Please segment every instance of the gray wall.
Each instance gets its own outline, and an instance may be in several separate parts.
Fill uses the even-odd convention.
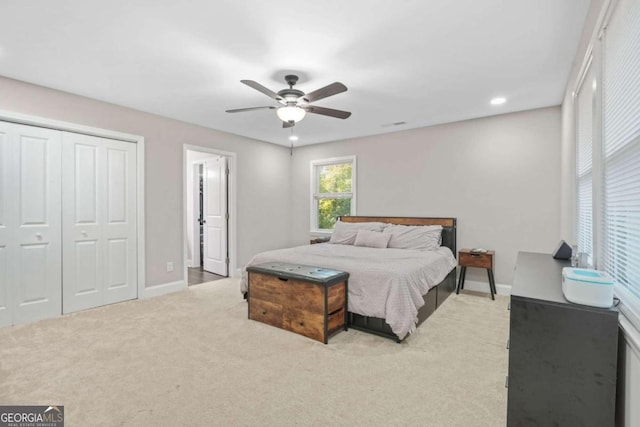
[[[139,135],[145,137],[146,276],[147,286],[183,280],[183,144],[189,144],[214,148],[237,153],[238,266],[242,266],[256,253],[264,250],[287,246],[290,239],[289,213],[290,199],[289,173],[290,163],[289,149],[282,147],[98,101],[6,78],[0,77],[0,109],[10,111]],[[175,262],[175,270],[170,273],[166,272],[166,261]]]
[[[356,154],[358,159],[358,213],[376,215],[429,216],[454,216],[458,218],[458,247],[482,246],[496,250],[496,278],[499,283],[510,284],[517,250],[550,252],[559,239],[560,108],[555,107],[461,122],[389,134],[296,148],[291,159],[286,148],[66,93],[0,77],[0,109],[145,136],[145,151],[147,286],[182,280],[183,234],[182,144],[193,144],[238,153],[238,266],[243,266],[256,252],[309,242],[309,160]],[[479,271],[469,271],[469,279],[485,280]],[[166,261],[175,262],[174,273],[165,272]]]
[[[294,150],[292,170],[292,210],[293,244],[308,243],[310,224],[310,160],[347,155],[357,155],[357,206],[359,215],[438,216],[458,217],[458,248],[483,246],[496,251],[496,282],[511,285],[517,251],[551,252],[559,240],[560,216],[560,158],[561,112],[558,106],[387,134],[303,147]],[[486,273],[470,268],[467,278],[486,281]]]

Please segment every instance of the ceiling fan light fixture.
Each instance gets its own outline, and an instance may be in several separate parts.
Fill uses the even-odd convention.
[[[303,119],[306,114],[305,110],[296,106],[285,106],[277,109],[277,114],[280,119],[284,122],[297,122]]]
[[[298,76],[294,75],[286,75],[285,80],[290,87],[275,92],[252,80],[241,80],[242,83],[266,95],[281,104],[278,107],[274,106],[254,107],[225,110],[229,113],[234,113],[268,109],[276,109],[277,116],[283,122],[282,128],[293,128],[297,122],[301,121],[308,113],[341,119],[346,119],[351,116],[351,112],[316,106],[310,104],[318,100],[324,99],[347,91],[347,87],[343,84],[339,82],[335,82],[326,86],[306,94],[300,90],[293,88],[298,80]]]

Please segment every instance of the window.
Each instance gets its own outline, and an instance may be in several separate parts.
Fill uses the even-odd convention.
[[[640,308],[640,73],[640,2],[631,0],[620,0],[614,10],[604,32],[603,45],[603,97],[602,202],[601,210],[603,243],[599,249],[601,261],[597,267],[611,274],[628,297],[624,303],[635,308],[636,313]]]
[[[620,311],[640,330],[640,71],[640,2],[636,0],[619,0],[607,3],[602,24],[587,54],[582,79],[578,84],[574,98],[576,133],[576,216],[578,245],[580,250],[594,254],[594,267],[609,273],[617,283],[615,292],[621,300]]]
[[[356,215],[356,156],[345,157],[311,161],[311,232],[328,232],[332,230],[338,217],[344,215]]]

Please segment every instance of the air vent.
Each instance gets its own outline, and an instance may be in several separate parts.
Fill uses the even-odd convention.
[[[398,122],[389,123],[381,125],[382,127],[386,127],[399,126],[404,125],[407,123],[404,121],[396,121]]]

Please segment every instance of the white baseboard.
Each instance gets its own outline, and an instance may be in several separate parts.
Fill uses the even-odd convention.
[[[187,288],[187,284],[183,279],[178,281],[162,284],[146,287],[144,288],[143,293],[140,297],[142,299],[150,298],[182,290]]]
[[[466,290],[489,293],[489,285],[488,281],[482,282],[483,281],[465,280],[464,289]],[[511,286],[503,284],[496,283],[496,291],[498,295],[511,295]]]
[[[195,266],[192,259],[187,259],[186,262],[187,267],[191,268],[195,267]]]

